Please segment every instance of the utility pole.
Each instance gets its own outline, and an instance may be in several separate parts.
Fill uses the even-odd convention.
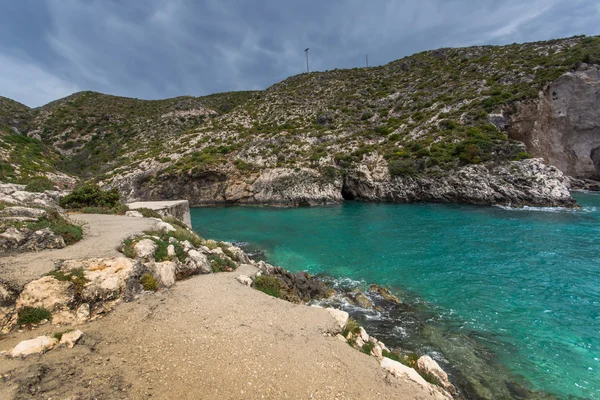
[[[307,72],[308,74],[309,72],[309,58],[308,54],[309,48],[306,48],[305,50],[306,56]]]
[[[366,67],[368,68],[369,67],[368,54],[366,56]]]

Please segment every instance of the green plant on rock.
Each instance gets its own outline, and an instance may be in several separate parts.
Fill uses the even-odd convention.
[[[269,295],[277,298],[281,298],[283,293],[282,292],[282,287],[279,279],[273,276],[265,275],[261,275],[256,277],[254,281],[254,287],[258,290]]]
[[[352,318],[349,318],[343,331],[342,334],[346,338],[350,333],[354,335],[360,333],[360,326],[357,321]]]
[[[375,346],[374,343],[368,342],[366,343],[364,343],[360,350],[364,353],[370,355]]]
[[[77,268],[72,270],[64,271],[59,269],[49,272],[46,276],[53,276],[56,280],[63,281],[72,282],[74,287],[76,296],[81,296],[83,292],[84,287],[89,281],[85,276],[83,268]]]
[[[31,307],[24,307],[18,311],[18,316],[17,323],[20,325],[36,324],[44,320],[49,320],[53,317],[50,311],[43,307],[39,307],[35,308]]]
[[[54,183],[49,179],[45,176],[37,176],[30,179],[28,184],[25,186],[24,190],[30,192],[43,192],[47,190],[54,190]]]
[[[219,272],[229,272],[234,270],[238,267],[233,261],[227,258],[224,258],[218,255],[214,254],[208,256],[212,270],[216,273]]]
[[[156,279],[153,275],[149,273],[144,273],[140,278],[140,282],[144,290],[148,291],[152,291],[156,292],[158,289],[158,283]]]
[[[35,231],[48,228],[56,234],[62,236],[67,245],[73,244],[81,240],[83,236],[83,231],[82,226],[74,224],[68,221],[55,210],[48,210],[46,214],[40,218],[35,222],[30,223],[26,226],[30,229]]]

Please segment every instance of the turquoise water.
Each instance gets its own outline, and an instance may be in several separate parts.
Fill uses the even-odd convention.
[[[466,336],[479,349],[473,352],[503,368],[530,388],[551,393],[561,398],[576,397],[600,400],[600,195],[575,194],[583,209],[578,211],[546,210],[507,210],[501,208],[435,204],[374,204],[350,202],[340,206],[287,209],[228,207],[197,208],[192,210],[192,220],[195,230],[205,237],[235,242],[248,242],[261,248],[270,262],[294,271],[302,270],[392,287],[426,306],[432,323],[441,329],[439,336],[449,341]],[[468,373],[469,361],[452,355],[452,345],[444,344],[437,348],[439,357],[462,364],[462,373]]]

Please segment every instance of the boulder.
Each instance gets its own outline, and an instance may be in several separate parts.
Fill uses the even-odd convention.
[[[428,387],[430,384],[421,377],[416,370],[405,365],[397,361],[390,359],[386,357],[383,357],[380,363],[381,367],[388,372],[394,376],[399,378],[404,377],[418,383],[424,387]]]
[[[177,263],[169,261],[164,262],[155,262],[148,265],[149,269],[152,271],[153,275],[157,280],[159,287],[163,287],[167,288],[173,286],[176,280]]]
[[[176,253],[175,248],[173,244],[169,244],[167,248],[167,255],[170,257],[175,257],[176,255]]]
[[[230,246],[228,249],[240,263],[245,264],[250,264],[251,261],[246,253],[241,249],[235,246]]]
[[[156,226],[156,230],[157,230],[162,233],[167,233],[174,232],[177,230],[171,224],[164,222],[159,222]]]
[[[189,250],[188,256],[183,264],[178,264],[176,272],[177,279],[183,279],[190,276],[200,274],[204,274],[211,273],[212,269],[210,263],[205,255],[201,253],[196,250]]]
[[[36,208],[25,207],[21,206],[14,206],[12,207],[7,207],[0,211],[0,216],[5,217],[19,217],[37,220],[48,213],[45,210]]]
[[[75,331],[68,332],[63,334],[60,340],[59,345],[60,346],[66,346],[69,348],[73,348],[78,341],[84,336],[83,332],[79,330],[75,330]]]
[[[21,342],[10,351],[9,355],[12,357],[21,357],[34,354],[40,354],[50,350],[55,347],[57,342],[56,339],[45,336],[39,336],[39,337]]]
[[[16,305],[17,310],[26,307],[31,307],[33,308],[42,307],[52,312],[64,309],[68,309],[70,304],[74,301],[74,290],[73,283],[66,281],[60,281],[50,276],[45,276],[37,280],[32,281],[25,285],[23,290],[19,296]]]
[[[236,280],[241,283],[247,286],[251,286],[253,282],[251,278],[245,275],[241,275],[237,277],[236,276]]]
[[[129,217],[142,218],[144,217],[142,213],[138,211],[132,210],[134,211],[128,211],[124,214]]]
[[[379,286],[375,284],[372,284],[369,289],[370,292],[374,293],[382,298],[384,301],[397,305],[401,304],[400,300],[395,296],[386,288]]]
[[[349,314],[347,312],[340,310],[332,308],[327,308],[326,310],[328,311],[331,316],[335,319],[336,323],[340,330],[341,331],[345,328],[349,318]]]
[[[63,262],[60,269],[66,271],[82,268],[84,272],[84,277],[89,281],[83,288],[81,295],[82,300],[89,303],[93,303],[100,302],[122,298],[127,301],[131,300],[136,293],[140,292],[142,288],[139,279],[147,269],[138,260],[134,260],[124,257],[112,257],[114,258],[68,260]]]
[[[89,319],[90,317],[90,305],[87,303],[83,303],[77,308],[76,312],[76,316],[79,321],[85,321]]]
[[[381,360],[383,356],[382,348],[377,345],[375,345],[370,353],[374,356],[379,360]]]
[[[370,337],[369,336],[364,328],[362,326],[358,329],[360,329],[359,335],[360,333],[360,337],[365,343],[369,342]]]
[[[136,257],[145,260],[154,260],[154,254],[159,246],[151,239],[142,239],[134,245],[134,250]]]
[[[439,384],[451,394],[456,394],[456,390],[453,384],[449,381],[447,373],[440,367],[438,363],[429,356],[425,355],[419,358],[417,362],[418,369],[429,374],[433,376],[438,380]]]

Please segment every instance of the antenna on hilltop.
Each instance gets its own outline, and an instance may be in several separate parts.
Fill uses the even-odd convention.
[[[369,67],[368,54],[366,56],[366,67],[368,68]]]
[[[309,48],[306,48],[305,50],[306,56],[307,72],[308,74],[309,70],[309,59],[308,54]]]

